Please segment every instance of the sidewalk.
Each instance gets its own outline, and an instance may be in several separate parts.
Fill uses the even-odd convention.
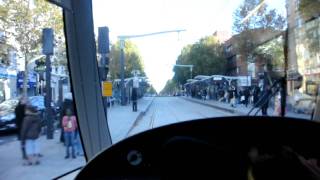
[[[23,162],[21,157],[20,142],[16,140],[11,142],[6,143],[0,146],[0,180],[40,180],[51,179],[57,177],[62,174],[81,166],[85,165],[85,160],[84,156],[79,156],[75,159],[64,159],[65,153],[65,148],[62,143],[59,142],[60,135],[60,131],[56,131],[54,135],[54,139],[50,140],[46,139],[46,136],[42,136],[39,138],[40,150],[43,156],[40,160],[40,165],[24,166],[22,164]]]
[[[60,131],[57,130],[54,135],[54,139],[48,141],[45,136],[41,136],[39,139],[40,148],[41,152],[44,156],[40,159],[41,165],[25,166],[22,165],[23,162],[21,158],[20,142],[16,140],[0,145],[0,180],[43,180],[55,178],[67,172],[86,164],[84,156],[79,156],[75,159],[64,159],[65,153],[65,148],[61,142],[60,144]],[[153,101],[153,97],[144,97],[138,101],[138,112],[132,112],[132,105],[120,106],[122,105],[115,105],[108,109],[108,119],[113,143],[116,143],[126,137],[128,132],[134,124],[137,119],[142,116],[148,109]],[[77,173],[73,174],[66,179],[72,179]]]
[[[220,102],[213,100],[206,100],[204,101],[199,99],[188,97],[180,97],[182,98],[189,101],[204,105],[214,108],[219,109],[223,111],[226,111],[235,115],[236,116],[246,116],[253,106],[249,105],[246,107],[243,105],[238,104],[235,108],[230,106],[230,104],[224,102]],[[286,112],[286,117],[300,118],[303,119],[310,119],[311,116],[307,114],[301,114],[289,111]],[[274,109],[272,108],[268,108],[268,115],[273,116],[274,112]],[[254,114],[258,109],[256,107],[251,114],[252,117]],[[261,111],[257,114],[260,115],[261,115]]]
[[[124,106],[119,105],[115,105],[110,108],[108,108],[108,123],[111,135],[112,141],[114,143],[118,142],[123,139],[126,138],[128,133],[133,126],[136,120],[143,116],[150,106],[152,104],[154,97],[144,97],[138,100],[138,111],[133,113],[132,108],[132,104],[131,104]]]

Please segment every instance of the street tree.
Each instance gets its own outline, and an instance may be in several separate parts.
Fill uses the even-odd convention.
[[[132,77],[132,71],[135,70],[139,70],[140,72],[140,76],[145,76],[144,67],[142,59],[137,47],[133,42],[127,40],[125,43],[124,53],[125,59],[125,77]],[[111,79],[119,79],[120,77],[120,43],[118,40],[115,45],[114,43],[111,48],[110,55],[110,73]]]
[[[177,91],[178,90],[178,86],[176,82],[173,80],[168,80],[166,83],[166,84],[162,90],[161,90],[160,94],[163,95],[171,95]]]
[[[203,75],[224,74],[225,72],[226,60],[223,54],[223,47],[215,36],[208,36],[201,39],[197,42],[191,45],[188,45],[183,48],[180,55],[178,57],[176,64],[185,64],[194,65],[193,71],[192,73],[196,75]],[[186,83],[187,79],[190,79],[190,73],[191,73],[189,68],[182,68],[177,66],[173,68],[175,73],[173,78],[176,83],[181,84]]]
[[[256,7],[258,7],[263,0],[244,0],[244,2],[238,7],[234,13],[233,18],[234,19],[233,24],[233,33],[238,34],[236,50],[239,53],[247,60],[252,53],[254,49],[258,45],[257,42],[258,42],[256,36],[252,33],[256,33],[258,29],[262,30],[266,30],[275,31],[283,30],[286,24],[285,18],[274,9],[270,9],[266,3],[264,3],[254,12],[256,13],[251,14]],[[265,34],[261,34],[262,37]]]
[[[27,94],[28,68],[29,61],[36,55],[40,55],[41,45],[42,29],[46,27],[53,28],[57,37],[63,36],[63,31],[62,16],[61,11],[58,7],[54,6],[43,0],[36,0],[32,1],[28,0],[3,0],[0,6],[1,19],[0,20],[0,29],[4,30],[6,35],[11,38],[14,45],[18,52],[22,54],[24,58],[25,72],[24,70],[23,93],[25,95]]]
[[[320,1],[318,0],[301,0],[299,4],[299,5],[298,9],[304,20],[309,21],[307,20],[314,19],[320,16]]]
[[[148,87],[146,92],[150,94],[157,94],[156,90],[155,89],[151,84],[149,87]]]

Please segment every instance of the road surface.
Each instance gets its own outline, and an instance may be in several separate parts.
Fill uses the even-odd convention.
[[[156,97],[153,102],[150,108],[144,116],[136,122],[136,123],[131,129],[127,135],[130,136],[143,131],[157,127],[169,124],[185,121],[196,119],[212,117],[230,116],[233,114],[206,106],[191,102],[178,97]]]

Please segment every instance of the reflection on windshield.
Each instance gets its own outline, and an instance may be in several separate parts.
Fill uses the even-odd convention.
[[[65,115],[66,110],[71,108],[72,105],[67,105],[70,98],[71,90],[67,61],[62,13],[61,9],[43,0],[2,0],[0,4],[0,113],[0,159],[1,163],[0,170],[0,179],[52,179],[66,172],[85,164],[84,154],[80,140],[78,129],[72,128],[74,136],[64,138],[65,134],[62,121],[63,117],[71,117],[76,112],[72,108],[72,114]],[[45,27],[54,31],[51,41],[52,49],[53,53],[46,53],[45,38],[42,37]],[[72,149],[72,153],[69,159],[65,159],[67,148]]]
[[[111,43],[107,63],[109,67],[106,80],[112,82],[112,95],[108,98],[108,121],[114,143],[129,136],[152,128],[183,121],[211,117],[244,115],[257,116],[284,116],[310,120],[319,118],[316,108],[316,103],[318,91],[317,68],[317,63],[319,59],[319,10],[313,7],[319,7],[319,3],[305,0],[297,1],[293,0],[279,1],[239,0],[232,5],[227,2],[203,2],[203,7],[198,9],[199,3],[194,1],[178,4],[165,2],[157,4],[157,10],[149,14],[149,19],[131,11],[139,12],[139,8],[152,9],[154,5],[146,2],[132,4],[131,8],[124,10],[132,16],[120,15],[113,19],[111,14],[101,9],[105,3],[97,1],[93,2],[95,28],[108,25]],[[159,11],[167,13],[162,16],[165,20],[150,22],[150,19],[158,20]],[[136,21],[136,26],[118,22],[126,22],[130,20]],[[116,9],[121,5],[116,2],[109,2]],[[192,19],[187,12],[189,8],[193,9]],[[138,85],[134,87],[134,78],[140,79]],[[198,23],[199,19],[203,20],[206,24]],[[224,11],[213,10],[218,7]],[[209,11],[204,11],[208,7],[212,7]],[[176,26],[165,26],[172,23]],[[98,57],[103,56],[98,53]]]
[[[146,0],[138,1],[107,1],[93,0],[94,29],[96,34],[97,56],[103,99],[113,143],[117,142],[138,133],[161,126],[191,120],[214,117],[247,115],[252,116],[284,116],[316,121],[320,119],[319,92],[320,34],[319,1],[303,0],[281,0],[191,1],[174,1],[162,0],[151,2]],[[27,178],[49,167],[60,172],[49,172],[50,178],[84,163],[82,148],[71,90],[61,9],[43,0],[3,0],[0,4],[0,102],[0,130],[4,135],[0,137],[0,153],[6,156],[0,156],[0,162],[6,162],[5,166],[0,167],[1,172],[0,179],[12,179]],[[27,128],[23,121],[27,113],[29,121],[36,121],[34,128]],[[44,46],[46,37],[53,37],[48,46]],[[14,174],[15,170],[27,175]],[[20,136],[23,128],[23,139]],[[34,179],[44,179],[39,176]],[[46,32],[52,36],[45,36]],[[107,12],[105,7],[110,7]]]

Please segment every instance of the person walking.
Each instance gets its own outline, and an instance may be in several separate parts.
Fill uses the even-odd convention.
[[[22,157],[23,160],[27,160],[27,156],[25,150],[25,145],[23,141],[21,141],[21,136],[20,138],[21,132],[21,131],[23,120],[25,116],[25,112],[27,100],[25,97],[21,97],[19,100],[18,104],[15,108],[15,116],[17,131],[17,137],[20,142],[21,147]]]
[[[72,111],[69,109],[66,110],[66,115],[63,117],[62,122],[63,127],[64,131],[64,137],[66,148],[66,154],[65,159],[67,159],[70,157],[70,153],[69,151],[71,146],[71,148],[72,158],[76,158],[75,153],[75,132],[77,128],[76,118],[73,114],[72,116]]]
[[[257,103],[259,99],[260,89],[259,87],[255,86],[253,92],[253,104],[256,105],[256,103]]]
[[[267,111],[269,104],[269,96],[271,92],[270,86],[268,84],[263,92],[262,99],[263,99],[262,102],[263,103],[261,107],[262,113],[263,116],[267,116],[268,115]]]
[[[248,106],[250,93],[248,88],[245,88],[244,93],[243,91],[245,98],[244,103],[246,108]]]
[[[132,104],[133,112],[137,112],[137,97],[138,99],[137,94],[137,88],[133,88],[132,91]]]
[[[27,157],[27,165],[38,164],[40,163],[39,158],[40,151],[39,148],[39,144],[38,140],[41,130],[41,120],[38,112],[36,108],[30,105],[26,106],[25,116],[22,124],[21,133],[20,137],[22,142],[25,144],[25,149]]]

